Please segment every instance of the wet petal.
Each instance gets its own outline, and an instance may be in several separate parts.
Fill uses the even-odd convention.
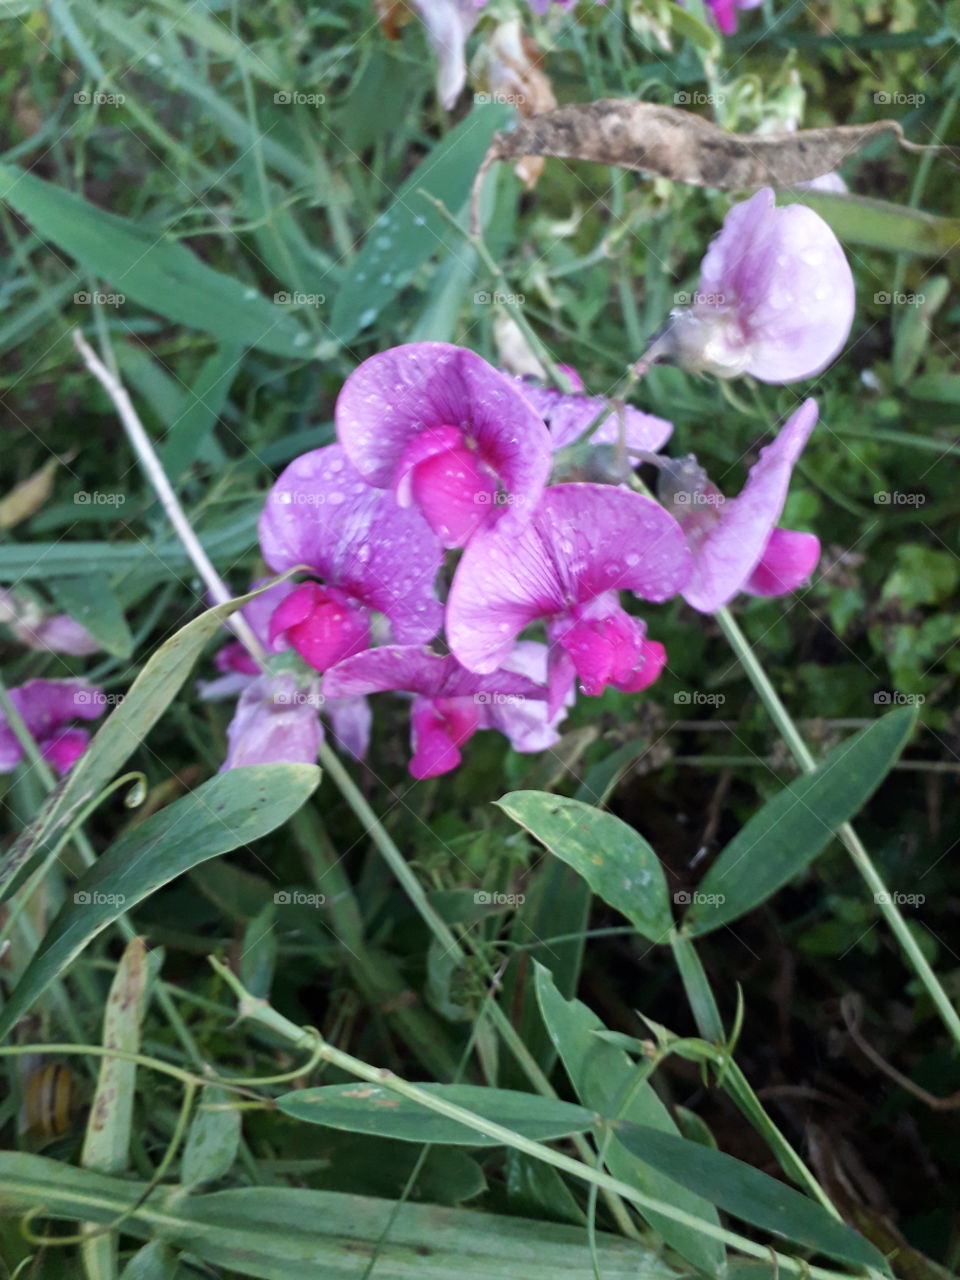
[[[790,593],[808,580],[815,569],[820,557],[821,548],[819,539],[811,533],[775,528],[771,534],[760,560],[744,587],[745,592],[760,596],[777,596]]]
[[[296,678],[289,672],[274,676],[263,676],[252,682],[240,697],[232,720],[227,730],[228,752],[221,771],[240,766],[273,763],[314,763],[322,736],[319,718],[319,697],[302,688]]]

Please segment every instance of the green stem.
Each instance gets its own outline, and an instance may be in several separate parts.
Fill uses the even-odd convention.
[[[960,1016],[920,948],[868,852],[850,823],[844,823],[837,833],[874,897],[875,901],[958,1046],[960,1046]],[[767,710],[798,764],[808,774],[816,769],[816,762],[794,722],[753,651],[749,641],[727,608],[720,608],[715,617]]]
[[[840,1274],[782,1254],[648,1195],[613,1177],[426,1091],[385,1069],[376,1068],[325,1042],[315,1029],[298,1027],[276,1011],[265,1001],[248,993],[230,969],[212,957],[209,961],[237,996],[240,1016],[250,1018],[298,1047],[316,1047],[321,1058],[349,1074],[394,1093],[504,1145],[520,1151],[561,1171],[595,1185],[637,1205],[640,1209],[657,1214],[763,1261],[774,1261],[783,1271],[817,1280],[840,1280]]]

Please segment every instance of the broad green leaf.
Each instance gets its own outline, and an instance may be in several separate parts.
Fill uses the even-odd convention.
[[[160,1241],[154,1241],[139,1250],[127,1263],[119,1280],[177,1280],[177,1257],[171,1247]]]
[[[26,829],[0,864],[0,902],[8,898],[42,858],[53,855],[65,839],[73,822],[107,785],[146,736],[187,679],[202,649],[235,610],[259,593],[254,592],[209,610],[176,633],[152,655],[118,706],[113,710],[73,769],[48,798],[33,824]]]
[[[464,209],[475,174],[495,132],[505,126],[511,118],[512,108],[496,104],[476,108],[424,158],[368,232],[362,248],[343,279],[333,308],[331,324],[334,333],[343,343],[374,322],[378,314],[408,282],[414,271],[439,250],[449,249],[453,255],[467,256],[469,249],[424,192],[443,203],[455,217]]]
[[[698,1143],[626,1121],[617,1126],[618,1139],[631,1151],[666,1175],[745,1222],[850,1264],[876,1268],[886,1275],[891,1274],[885,1258],[872,1244],[813,1200],[746,1163]]]
[[[580,1001],[562,999],[546,969],[538,964],[535,969],[537,993],[543,1017],[577,1095],[585,1105],[605,1116],[615,1116],[671,1134],[677,1133],[673,1120],[648,1081],[636,1087],[637,1067],[624,1052],[599,1038],[595,1032],[605,1030],[599,1019]],[[616,1128],[604,1161],[612,1175],[652,1197],[671,1204],[716,1226],[720,1223],[713,1206],[660,1173],[619,1143]],[[649,1210],[646,1215],[651,1226],[681,1255],[709,1276],[723,1275],[725,1252],[721,1243]]]
[[[509,793],[496,803],[499,807],[581,875],[595,893],[627,917],[644,937],[655,943],[665,943],[673,924],[666,879],[655,852],[642,836],[615,816],[578,801],[541,792],[522,791]]]
[[[58,606],[74,620],[81,623],[106,652],[119,657],[128,657],[133,651],[133,638],[118,599],[102,573],[92,573],[76,577],[53,579],[49,585]]]
[[[943,218],[887,202],[852,194],[792,190],[778,192],[778,203],[802,203],[813,209],[823,217],[842,242],[927,257],[956,256],[960,251],[960,218]]]
[[[243,846],[276,829],[302,806],[319,783],[320,771],[313,765],[274,764],[237,768],[215,776],[188,795],[159,811],[121,836],[75,884],[73,893],[54,919],[0,1015],[0,1037],[6,1033],[64,968],[107,926],[165,884],[204,860]]]
[[[226,403],[228,393],[241,364],[242,348],[230,343],[223,343],[202,365],[191,388],[184,393],[176,416],[160,447],[160,458],[166,472],[175,479],[188,469],[203,451],[210,435]]]
[[[591,1255],[582,1228],[434,1205],[398,1204],[390,1200],[287,1187],[259,1186],[185,1197],[179,1188],[159,1188],[141,1205],[146,1184],[80,1170],[49,1158],[8,1151],[0,1153],[0,1214],[22,1214],[42,1204],[50,1216],[70,1221],[94,1218],[105,1223],[126,1210],[123,1233],[143,1240],[156,1236],[202,1258],[209,1266],[260,1280],[289,1280],[293,1277],[321,1277],[325,1280],[357,1280],[367,1260],[376,1251],[375,1280],[450,1280],[461,1275],[472,1280],[553,1280],[592,1275]],[[678,1272],[642,1245],[598,1232],[597,1261],[605,1280],[678,1280]],[[134,1280],[157,1280],[148,1272]]]
[[[387,1088],[361,1082],[304,1089],[279,1096],[275,1105],[286,1114],[306,1122],[418,1143],[442,1143],[472,1146],[495,1146],[503,1144],[468,1126],[437,1113]],[[596,1117],[582,1107],[528,1093],[475,1086],[426,1083],[417,1086],[444,1101],[465,1108],[524,1137],[543,1141],[584,1131],[594,1124]]]
[[[209,1086],[203,1090],[199,1106],[192,1120],[184,1150],[181,1169],[181,1183],[187,1187],[218,1180],[229,1172],[237,1155],[241,1135],[242,1117],[234,1097],[218,1086]]]
[[[950,290],[950,279],[943,274],[926,278],[922,287],[923,291],[914,304],[907,304],[901,307],[896,328],[892,360],[892,369],[895,385],[902,387],[909,382],[917,368],[929,344],[933,319],[948,297]]]
[[[0,164],[0,197],[41,235],[78,262],[90,275],[108,282],[111,292],[123,295],[171,320],[215,335],[228,342],[254,347],[285,357],[302,359],[308,355],[312,337],[286,307],[274,305],[255,288],[209,267],[181,244],[166,239],[162,234],[103,210],[75,194],[10,165]],[[89,308],[78,308],[78,320]]]
[[[832,750],[813,772],[796,780],[764,805],[720,854],[700,884],[682,924],[685,931],[695,935],[708,933],[759,905],[812,862],[828,844],[836,831],[862,807],[889,772],[912,732],[916,717],[914,708],[906,707],[894,710]]]

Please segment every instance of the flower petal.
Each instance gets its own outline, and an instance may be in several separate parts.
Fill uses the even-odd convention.
[[[425,642],[437,633],[442,619],[442,609],[434,593],[434,581],[443,557],[439,543],[418,511],[399,509],[392,495],[372,489],[355,473],[338,444],[304,454],[287,467],[271,490],[258,526],[265,560],[276,573],[306,564],[328,585],[340,588],[360,602],[387,615],[396,640],[406,643]]]
[[[817,421],[817,402],[809,398],[790,417],[774,441],[763,449],[738,498],[727,500],[719,510],[719,516],[695,550],[693,575],[681,595],[694,608],[707,614],[720,608],[742,589],[759,562],[785,503],[792,470]]]
[[[518,525],[528,518],[548,478],[551,462],[550,436],[541,418],[514,383],[473,352],[447,343],[418,343],[399,346],[370,357],[350,375],[339,394],[335,415],[338,438],[351,462],[368,483],[381,488],[397,486],[403,478],[399,467],[418,434],[454,426],[477,452],[481,462],[494,471],[510,500],[501,507],[505,521]]]
[[[673,426],[666,420],[644,412],[630,405],[614,406],[606,398],[564,393],[553,387],[540,386],[522,379],[514,380],[549,428],[553,447],[556,451],[575,442],[606,409],[607,414],[589,438],[590,444],[619,444],[622,433],[627,448],[653,452],[659,451],[672,434]]]
[[[622,488],[591,484],[563,484],[547,489],[530,523],[517,532],[500,524],[479,530],[466,548],[454,578],[447,607],[447,633],[451,650],[465,666],[476,672],[492,672],[505,661],[520,630],[538,618],[565,617],[573,605],[622,588],[653,602],[667,600],[685,585],[691,571],[691,555],[679,524],[652,500]]]
[[[490,704],[497,697],[517,696],[543,700],[546,689],[515,669],[501,669],[487,675],[479,675],[463,667],[452,654],[440,655],[420,646],[385,645],[350,657],[330,669],[324,677],[323,690],[327,698],[355,697],[383,691],[404,691],[431,698],[473,697],[478,705]]]
[[[238,701],[233,718],[227,730],[229,749],[221,771],[246,765],[277,763],[315,763],[322,733],[318,711],[319,699],[310,700],[302,691],[296,678],[289,672],[273,676],[263,676],[251,682]]]
[[[820,557],[821,548],[819,539],[811,533],[775,528],[772,532],[760,560],[744,587],[748,593],[760,596],[772,597],[790,593],[808,580],[816,567]]]
[[[533,753],[548,749],[556,744],[560,739],[559,726],[576,699],[572,683],[565,692],[555,713],[551,714],[543,698],[513,697],[495,698],[482,705],[480,727],[497,730],[507,738],[515,751],[522,753]],[[521,673],[541,686],[546,684],[548,673],[548,650],[546,645],[533,641],[519,641],[499,671],[509,670]]]
[[[353,698],[326,698],[323,707],[323,711],[329,721],[334,741],[336,745],[346,751],[357,761],[365,758],[369,749],[372,726],[372,713],[367,699],[362,697]]]

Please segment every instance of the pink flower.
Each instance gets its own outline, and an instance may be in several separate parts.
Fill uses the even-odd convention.
[[[622,436],[627,449],[655,452],[662,448],[674,430],[670,422],[628,405],[615,406],[604,398],[585,395],[581,380],[574,370],[565,368],[573,383],[575,393],[567,393],[523,379],[513,379],[548,426],[554,450],[563,449],[576,442],[603,413],[603,418],[587,439],[590,445],[618,445]]]
[[[690,575],[692,558],[678,522],[654,501],[621,488],[591,484],[564,484],[547,489],[532,519],[518,532],[500,524],[477,532],[465,551],[453,581],[447,609],[447,635],[452,652],[468,670],[488,674],[506,662],[519,632],[538,619],[545,619],[549,645],[550,714],[557,710],[577,674],[584,692],[596,696],[608,684],[626,691],[639,691],[654,680],[666,662],[662,645],[647,640],[645,623],[627,614],[619,603],[618,590],[625,589],[646,600],[664,601],[683,589]]]
[[[366,359],[348,378],[338,398],[335,415],[338,438],[351,463],[371,486],[393,489],[402,508],[417,506],[446,547],[463,546],[480,526],[500,517],[516,529],[530,516],[548,478],[551,464],[551,440],[542,419],[513,381],[495,370],[474,352],[444,343],[416,343],[394,348]]]
[[[36,679],[9,691],[10,698],[46,760],[61,776],[69,771],[89,743],[90,735],[86,730],[68,727],[71,720],[94,720],[102,714],[107,701],[102,692],[79,681],[53,681]],[[23,759],[23,751],[13,730],[0,711],[0,773],[10,773]]]
[[[725,499],[693,457],[677,461],[662,460],[658,494],[683,527],[693,553],[693,572],[681,595],[699,612],[710,613],[729,602],[740,590],[765,597],[790,593],[810,577],[820,557],[820,544],[815,535],[776,528],[776,522],[783,510],[792,470],[817,421],[817,403],[809,398],[788,420],[774,441],[763,449],[737,499]]]
[[[64,653],[74,656],[86,656],[100,651],[101,646],[80,623],[65,614],[52,614],[32,600],[22,598],[0,588],[0,621],[8,626],[18,642],[31,650]]]
[[[290,590],[275,608],[269,624],[268,641],[274,649],[281,640],[293,647],[310,666],[320,671],[369,646],[372,611],[385,614],[399,643],[423,643],[437,633],[443,612],[434,592],[434,581],[441,562],[441,547],[418,511],[400,509],[391,495],[371,488],[352,469],[339,445],[332,445],[300,456],[286,468],[271,490],[259,523],[261,549],[268,564],[276,573],[307,565],[321,582],[307,582]]]
[[[480,0],[479,4],[472,0],[411,0],[412,5],[423,22],[428,41],[434,52],[437,63],[436,91],[442,106],[448,111],[453,107],[466,83],[466,66],[465,49],[467,38],[475,26],[485,0]]]
[[[421,779],[446,773],[460,765],[462,745],[479,729],[512,726],[508,708],[523,708],[531,701],[543,707],[547,689],[517,671],[504,668],[482,676],[465,669],[452,655],[439,655],[426,648],[414,646],[385,646],[350,657],[326,673],[322,687],[329,697],[354,697],[395,689],[415,694],[411,711],[412,758],[408,767],[413,777]],[[517,723],[518,741],[525,741],[532,724],[525,718]]]
[[[228,754],[220,771],[242,765],[272,763],[314,763],[324,732],[320,712],[329,720],[336,743],[357,759],[363,759],[369,746],[371,714],[365,699],[328,700],[321,694],[320,680],[315,671],[304,669],[264,670],[239,642],[231,642],[217,653],[214,663],[223,674],[219,679],[199,683],[200,696],[207,701],[240,695],[228,732]],[[270,639],[270,623],[279,606],[298,589],[292,582],[283,582],[265,590],[241,610],[254,634],[269,656],[291,648],[283,635]]]
[[[737,20],[736,11],[752,9],[760,6],[764,0],[706,0],[719,29],[724,35],[733,35],[737,29]]]
[[[827,223],[812,210],[797,204],[776,208],[772,189],[763,189],[729,211],[702,264],[698,289],[691,306],[676,308],[637,366],[639,373],[660,360],[727,378],[746,373],[769,383],[788,383],[816,375],[833,361],[849,336],[855,309],[854,282],[843,250]]]

